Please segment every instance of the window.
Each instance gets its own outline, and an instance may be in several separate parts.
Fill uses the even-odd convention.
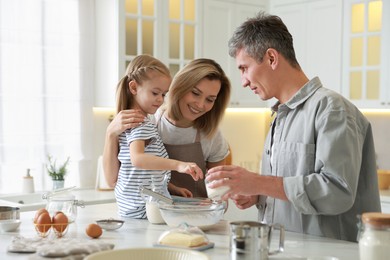
[[[31,168],[31,174],[35,177],[35,190],[44,190],[51,189],[51,182],[45,168],[48,154],[62,161],[70,156],[70,165],[65,186],[80,185],[83,180],[79,177],[89,175],[91,166],[92,100],[93,73],[92,68],[92,33],[93,1],[63,0],[1,0],[0,5],[0,169],[0,193],[12,193],[21,192],[22,180],[27,168]]]

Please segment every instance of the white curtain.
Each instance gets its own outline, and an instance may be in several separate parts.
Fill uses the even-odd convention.
[[[95,182],[91,178],[92,161],[93,87],[93,53],[94,49],[93,32],[93,0],[0,0],[0,193],[21,193],[22,179],[29,167],[34,178],[36,190],[51,190],[51,181],[46,170],[47,155],[52,155],[60,163],[70,156],[69,169],[64,186],[93,186]]]

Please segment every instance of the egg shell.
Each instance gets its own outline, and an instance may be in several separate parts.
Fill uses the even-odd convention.
[[[54,216],[52,217],[52,221],[53,227],[56,231],[61,232],[65,231],[68,225],[68,218],[63,212],[59,211],[60,212],[56,212]]]
[[[34,220],[34,221],[32,222],[37,223],[37,220],[39,216],[43,213],[45,213],[49,214],[49,212],[44,208],[39,209],[37,210],[35,215]]]
[[[49,214],[44,212],[39,215],[36,222],[36,226],[39,231],[39,232],[46,233],[51,227],[52,221],[51,223],[51,218]]]
[[[102,234],[103,233],[102,229],[99,225],[92,223],[93,224],[89,224],[86,229],[86,233],[89,237],[94,238],[99,238]]]

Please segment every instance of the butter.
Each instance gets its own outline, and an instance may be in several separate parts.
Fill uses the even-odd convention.
[[[160,244],[165,245],[173,246],[190,247],[196,247],[202,245],[206,242],[204,236],[197,234],[192,234],[177,232],[171,232],[173,233],[169,233],[163,237],[160,241]]]

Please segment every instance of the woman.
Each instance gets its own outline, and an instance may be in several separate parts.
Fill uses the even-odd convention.
[[[220,66],[215,61],[208,59],[196,59],[189,63],[174,76],[168,95],[168,101],[165,107],[159,109],[155,114],[156,122],[158,129],[170,158],[178,160],[195,162],[205,174],[207,169],[225,164],[225,158],[229,155],[228,144],[218,128],[229,101],[231,88],[229,80]],[[118,153],[118,136],[125,130],[136,126],[143,122],[144,116],[136,110],[122,110],[114,119],[107,128],[105,145],[103,155],[103,165],[107,183],[114,188],[118,176],[119,162],[117,157]],[[186,197],[208,197],[203,179],[195,181],[191,178],[185,178],[172,170],[171,183],[175,184],[169,190],[171,194]],[[185,188],[178,191],[175,186]]]
[[[195,163],[189,162],[182,162],[177,160],[169,159],[166,149],[154,123],[150,119],[146,119],[143,124],[126,130],[119,135],[119,151],[118,158],[121,164],[118,175],[117,183],[115,187],[115,195],[119,210],[119,214],[123,217],[140,218],[148,218],[150,222],[153,217],[148,210],[139,190],[141,186],[154,190],[156,192],[169,196],[168,189],[168,184],[171,174],[170,170],[175,170],[183,174],[189,174],[195,181],[204,176],[202,171]],[[117,86],[117,111],[129,109],[137,109],[143,113],[145,117],[154,114],[163,103],[170,86],[171,80],[171,76],[168,68],[159,60],[149,55],[138,55],[129,63],[125,75],[119,82]],[[175,187],[177,190],[181,187]]]

